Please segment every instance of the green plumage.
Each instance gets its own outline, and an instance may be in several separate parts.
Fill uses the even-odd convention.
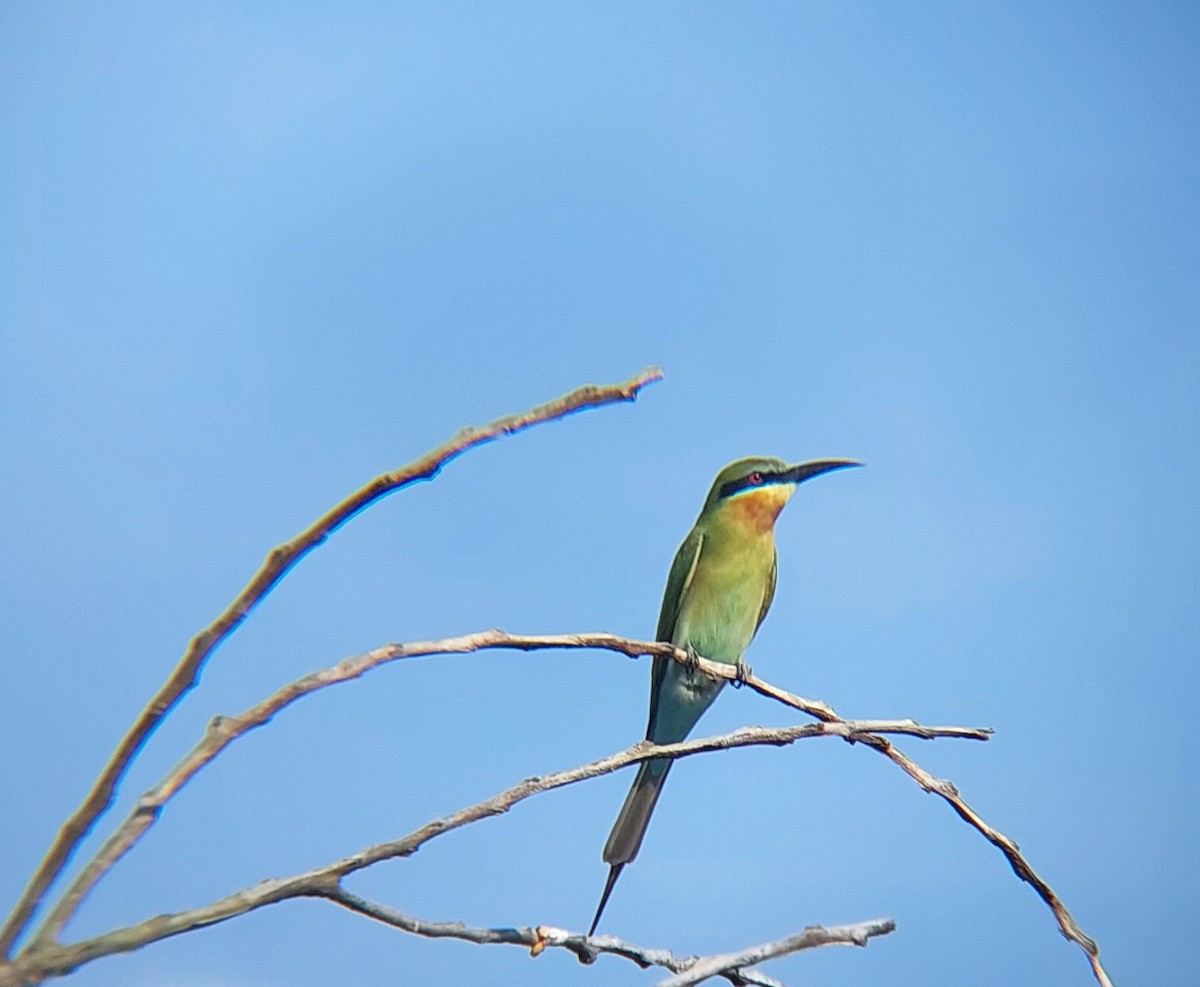
[[[771,606],[776,586],[777,562],[773,535],[775,517],[798,483],[820,473],[858,463],[846,460],[824,460],[791,467],[781,459],[749,457],[727,465],[717,476],[699,517],[673,559],[661,607],[656,637],[709,660],[740,666],[747,648]],[[659,745],[684,740],[724,685],[669,658],[654,657],[646,738]],[[672,762],[666,757],[643,762],[604,848],[603,860],[610,865],[610,874],[589,935],[594,930],[622,867],[635,858]]]

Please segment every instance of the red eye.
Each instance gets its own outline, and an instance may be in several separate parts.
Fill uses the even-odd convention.
[[[760,485],[763,481],[763,477],[761,473],[756,470],[748,475],[747,480],[750,485]]]

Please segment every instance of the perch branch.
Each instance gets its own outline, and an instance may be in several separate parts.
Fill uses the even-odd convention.
[[[635,399],[642,388],[662,377],[661,369],[650,366],[623,383],[611,385],[588,385],[526,411],[497,419],[486,426],[465,428],[446,442],[403,467],[378,476],[330,509],[297,536],[272,550],[256,574],[222,614],[193,638],[172,673],[122,738],[82,803],[66,820],[0,930],[0,958],[6,957],[25,929],[46,891],[66,866],[74,850],[102,813],[111,805],[119,781],[152,731],[198,680],[203,665],[215,648],[239,626],[249,613],[297,563],[341,525],[385,495],[416,482],[434,478],[445,464],[475,446],[588,408]],[[62,909],[41,932],[54,938],[73,909]]]
[[[158,785],[143,794],[131,811],[72,882],[34,938],[39,942],[49,941],[57,935],[94,886],[157,820],[166,802],[235,739],[268,722],[283,709],[312,692],[359,677],[378,666],[404,658],[461,653],[498,648],[533,650],[556,648],[601,648],[632,656],[659,654],[683,661],[687,654],[668,644],[631,640],[604,633],[541,636],[515,635],[497,629],[440,640],[387,645],[307,675],[284,686],[258,704],[235,716],[214,717],[202,739]],[[825,722],[851,727],[848,736],[867,742],[867,733],[889,732],[929,739],[941,737],[988,740],[990,730],[955,726],[925,726],[910,720],[844,721],[822,704],[807,700],[756,679],[758,691],[807,713],[817,708],[828,712]],[[730,677],[730,666],[700,659],[700,669],[716,677]]]
[[[1017,843],[986,822],[949,780],[936,778],[882,736],[865,733],[844,738],[851,742],[862,743],[894,762],[924,790],[943,799],[966,822],[1002,853],[1017,876],[1030,885],[1051,911],[1063,936],[1083,949],[1099,987],[1113,987],[1100,959],[1098,944],[1085,933],[1053,889],[1024,858]],[[544,648],[596,648],[616,651],[634,658],[646,655],[660,655],[687,662],[687,654],[668,643],[634,641],[603,633],[536,637],[508,634],[498,629],[444,640],[388,646],[347,662],[363,664],[360,670],[352,672],[350,677],[361,674],[374,665],[400,658],[469,652],[493,648],[533,650]],[[744,683],[757,692],[830,724],[846,722],[828,704],[790,693],[750,673]],[[735,667],[701,660],[700,669],[713,678],[738,679]],[[991,730],[972,728],[942,728],[938,736],[955,736],[987,740]],[[929,739],[929,729],[911,722],[911,735]]]
[[[688,655],[670,644],[632,640],[605,633],[536,636],[510,634],[496,629],[440,640],[387,645],[299,679],[238,716],[214,719],[205,737],[159,785],[142,796],[134,810],[82,872],[54,911],[62,908],[68,917],[96,881],[130,848],[158,816],[164,803],[198,771],[238,736],[269,721],[280,710],[313,691],[363,675],[370,669],[399,659],[461,653],[500,648],[525,650],[587,648],[610,650],[632,657],[661,655],[685,662]],[[843,733],[846,740],[864,744],[894,762],[925,791],[944,799],[965,822],[1001,851],[1018,877],[1030,884],[1052,912],[1064,937],[1084,949],[1099,987],[1113,987],[1099,960],[1099,947],[1081,928],[1051,887],[1024,858],[1017,844],[985,821],[948,780],[935,778],[877,731]],[[847,724],[828,704],[789,692],[750,674],[745,683],[757,692],[830,724]],[[991,730],[963,727],[928,727],[909,721],[889,721],[890,731],[925,738],[945,736],[987,740]],[[700,660],[699,669],[715,678],[736,679],[736,670],[727,665]],[[38,940],[47,939],[39,929]]]

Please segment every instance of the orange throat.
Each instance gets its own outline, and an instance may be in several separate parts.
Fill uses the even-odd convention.
[[[735,496],[726,508],[735,524],[759,534],[763,534],[772,530],[776,520],[791,496],[792,487],[780,484],[757,488]]]

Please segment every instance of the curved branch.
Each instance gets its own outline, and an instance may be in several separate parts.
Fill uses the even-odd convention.
[[[605,633],[536,636],[511,634],[497,629],[439,640],[387,645],[301,678],[236,717],[215,718],[202,742],[155,788],[146,793],[130,815],[102,847],[54,910],[68,918],[93,885],[150,828],[166,801],[198,771],[238,736],[269,721],[277,712],[313,691],[363,675],[373,668],[399,659],[507,648],[523,650],[590,648],[609,650],[632,657],[660,655],[687,662],[687,654],[667,643],[639,641]],[[1017,844],[983,819],[948,780],[935,778],[877,731],[851,731],[843,739],[864,744],[891,760],[924,790],[945,800],[965,822],[1001,851],[1018,877],[1030,884],[1052,912],[1063,935],[1084,950],[1100,987],[1113,987],[1100,961],[1098,944],[1086,935],[1053,889],[1024,858]],[[796,695],[751,674],[744,676],[745,684],[759,693],[812,716],[827,724],[849,724],[828,704]],[[889,721],[890,732],[905,733],[926,739],[943,736],[988,740],[991,730],[965,727],[928,727],[909,721]],[[731,666],[699,659],[700,670],[715,678],[737,680],[737,670]],[[45,930],[40,930],[36,939],[43,944],[50,939]]]
[[[643,741],[625,750],[579,766],[543,776],[530,777],[488,799],[431,822],[398,839],[372,845],[330,864],[285,878],[272,878],[207,904],[176,913],[164,914],[88,939],[65,945],[46,940],[35,940],[8,965],[0,964],[0,987],[37,984],[53,976],[61,976],[97,958],[138,949],[153,942],[219,923],[281,901],[304,897],[330,897],[344,877],[380,862],[409,856],[436,837],[501,813],[535,795],[606,774],[658,756],[681,757],[736,747],[788,745],[804,739],[829,736],[856,739],[870,735],[862,727],[877,732],[890,726],[884,721],[844,721],[840,723],[811,723],[781,728],[744,727],[732,733],[659,746]],[[908,729],[902,720],[898,729]]]
[[[934,777],[884,737],[867,733],[845,738],[851,742],[862,743],[891,760],[925,791],[936,795],[949,804],[960,817],[1002,853],[1017,876],[1030,885],[1051,911],[1063,936],[1080,947],[1088,959],[1093,975],[1100,987],[1113,987],[1100,959],[1098,944],[1084,932],[1052,887],[1038,874],[1023,856],[1017,843],[989,824],[962,797],[952,782]],[[401,653],[384,655],[380,660],[386,661],[401,657],[475,651],[487,648],[508,647],[530,650],[547,647],[589,647],[613,650],[634,657],[645,655],[663,655],[679,661],[687,661],[686,653],[669,644],[632,641],[605,634],[566,635],[554,638],[523,637],[496,630],[452,639],[390,647],[406,649]],[[757,692],[830,724],[846,723],[829,704],[806,698],[776,687],[752,674],[746,674],[741,681]],[[700,668],[711,677],[738,681],[738,672],[733,666],[700,660]],[[986,740],[992,731],[957,727],[961,732],[953,735]],[[924,728],[914,723],[912,736],[927,737]]]
[[[877,919],[866,922],[832,927],[812,926],[788,937],[730,953],[701,958],[682,971],[660,981],[655,987],[691,987],[707,979],[798,951],[830,945],[866,946],[871,937],[889,934],[895,930],[895,922],[890,919]]]
[[[587,648],[610,650],[631,656],[662,655],[687,662],[687,654],[669,644],[631,640],[604,633],[541,636],[515,635],[495,629],[441,640],[387,645],[309,674],[286,685],[256,705],[235,716],[219,716],[212,720],[203,738],[158,785],[144,793],[132,810],[77,876],[34,937],[36,942],[52,941],[105,873],[131,848],[157,820],[166,802],[238,737],[269,722],[278,712],[312,692],[359,677],[374,668],[403,658],[464,653],[496,648],[527,650]],[[900,733],[930,740],[936,737],[987,740],[992,733],[988,729],[952,726],[925,726],[910,720],[844,721],[823,704],[805,699],[754,678],[751,684],[763,694],[805,712],[822,711],[826,722],[851,727],[850,735],[867,742],[868,732]],[[715,677],[732,677],[731,666],[699,659],[699,669]]]
[[[117,784],[149,735],[196,682],[206,660],[296,563],[348,520],[384,496],[418,481],[433,479],[445,464],[473,447],[588,408],[635,399],[643,387],[662,378],[662,370],[650,366],[623,383],[611,385],[587,385],[524,412],[503,417],[481,427],[467,427],[446,442],[403,467],[377,477],[341,501],[294,538],[272,550],[257,573],[221,615],[192,639],[179,663],[118,744],[85,799],[62,826],[0,931],[0,957],[6,957],[26,927],[45,892],[65,867],[78,844],[112,802]],[[46,924],[42,935],[55,937],[72,910],[68,908]]]
[[[432,938],[451,938],[478,944],[509,944],[528,948],[535,957],[547,948],[563,948],[575,954],[581,962],[590,964],[605,953],[630,959],[644,969],[653,966],[662,967],[677,975],[660,982],[656,987],[685,987],[716,976],[722,976],[737,987],[784,987],[779,981],[749,967],[766,960],[804,950],[832,944],[865,945],[869,938],[894,932],[895,923],[888,918],[850,925],[826,927],[813,926],[789,937],[732,953],[703,957],[680,958],[667,950],[641,947],[609,935],[588,937],[582,934],[547,926],[515,928],[473,928],[457,922],[427,922],[352,894],[339,885],[322,896],[350,910],[411,934]]]
[[[1088,959],[1093,975],[1100,987],[1114,987],[1099,959],[1099,945],[1084,932],[1054,890],[1033,868],[1023,856],[1017,843],[989,824],[963,799],[956,786],[948,780],[936,778],[901,751],[885,737],[870,734],[846,739],[864,744],[894,762],[925,791],[936,795],[949,804],[964,822],[973,828],[1002,853],[1017,876],[1030,885],[1052,912],[1063,936],[1080,947]],[[812,702],[782,691],[750,674],[745,683],[760,693],[806,710],[823,722],[832,723],[845,722],[826,704]]]

